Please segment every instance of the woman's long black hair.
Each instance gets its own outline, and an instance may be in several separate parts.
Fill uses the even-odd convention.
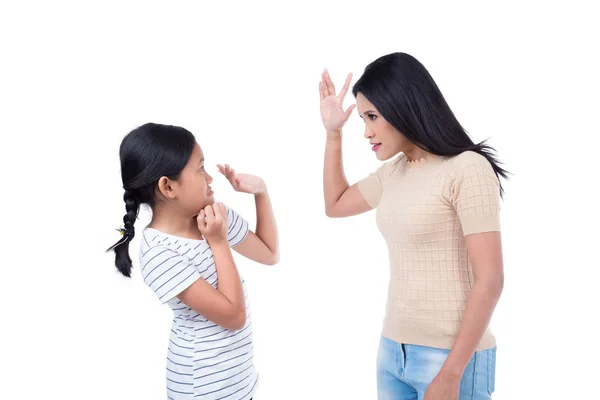
[[[507,178],[508,172],[501,167],[493,148],[485,144],[485,141],[475,144],[455,117],[437,85],[425,67],[411,55],[397,52],[382,56],[368,65],[360,79],[355,84],[352,91],[355,97],[360,92],[373,104],[385,119],[415,145],[430,153],[443,156],[453,156],[469,150],[484,156],[491,164],[497,177]],[[505,193],[500,182],[500,196]]]
[[[121,171],[124,193],[123,197],[125,204],[126,213],[123,218],[124,227],[121,231],[123,237],[106,251],[114,250],[116,267],[126,278],[131,276],[132,263],[129,254],[129,243],[135,237],[134,224],[138,216],[140,204],[147,204],[153,209],[156,202],[156,190],[159,179],[164,176],[176,181],[187,163],[193,151],[196,141],[192,133],[183,128],[176,126],[148,123],[131,131],[123,140],[120,146],[120,153]]]

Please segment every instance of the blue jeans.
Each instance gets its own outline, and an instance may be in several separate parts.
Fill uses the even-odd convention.
[[[413,345],[401,344],[382,336],[380,343],[377,359],[377,387],[379,400],[422,400],[428,385],[436,376],[449,354],[449,350]],[[476,352],[465,369],[460,384],[459,400],[490,400],[494,391],[495,381],[496,347]]]

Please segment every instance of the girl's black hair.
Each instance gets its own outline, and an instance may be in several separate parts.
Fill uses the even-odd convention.
[[[125,204],[126,213],[123,218],[124,227],[121,231],[123,237],[106,251],[114,250],[116,267],[126,278],[131,276],[132,263],[129,254],[129,244],[135,235],[134,224],[137,218],[141,204],[147,204],[153,209],[156,203],[156,189],[159,179],[164,176],[174,180],[178,179],[181,172],[189,160],[196,143],[194,135],[186,129],[177,126],[148,123],[135,129],[125,136],[120,146],[120,153],[121,171],[124,193],[123,197]]]
[[[443,156],[453,156],[469,150],[484,156],[490,163],[497,177],[507,178],[508,172],[501,167],[500,163],[494,154],[495,150],[483,142],[476,144],[472,141],[451,110],[437,85],[425,67],[411,55],[397,52],[382,56],[368,65],[360,79],[354,84],[352,92],[355,97],[360,92],[373,104],[385,119],[415,145],[430,153]],[[505,193],[500,182],[500,196]]]

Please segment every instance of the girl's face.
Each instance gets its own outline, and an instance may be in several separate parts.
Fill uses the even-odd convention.
[[[357,101],[357,110],[365,122],[365,129],[364,136],[369,140],[373,150],[378,160],[384,161],[403,151],[405,152],[414,146],[404,135],[397,130],[387,121],[381,115],[374,106],[363,94],[359,92],[356,97]]]
[[[182,171],[178,180],[172,183],[173,190],[180,205],[186,213],[195,216],[206,206],[214,203],[213,192],[210,185],[214,179],[205,171],[204,158],[203,153],[197,142],[188,162]]]

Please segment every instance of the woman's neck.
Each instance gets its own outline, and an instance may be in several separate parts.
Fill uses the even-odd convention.
[[[427,158],[431,156],[432,154],[416,146],[413,147],[413,148],[404,152],[408,162],[412,162]]]

